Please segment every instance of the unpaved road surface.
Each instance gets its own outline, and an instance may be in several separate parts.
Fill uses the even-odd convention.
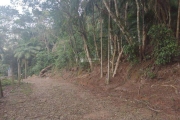
[[[0,120],[170,120],[174,120],[173,116],[163,115],[163,113],[157,113],[151,110],[144,106],[140,105],[135,107],[133,101],[122,100],[120,103],[115,102],[112,98],[107,96],[103,97],[99,95],[92,94],[91,91],[80,86],[63,80],[58,80],[47,78],[43,78],[33,77],[28,79],[24,80],[24,84],[19,87],[15,88],[9,92],[5,93],[5,98],[0,99]]]

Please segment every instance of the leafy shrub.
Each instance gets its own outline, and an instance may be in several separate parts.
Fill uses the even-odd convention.
[[[83,62],[79,64],[79,68],[83,70],[88,70],[89,67],[90,69],[89,62]]]
[[[167,28],[166,26],[162,24],[163,25],[156,25],[152,26],[148,33],[149,36],[151,37],[153,46],[154,46],[153,55],[155,58],[155,63],[158,64],[166,64],[170,62],[171,62],[172,57],[176,56],[178,54],[177,50],[178,46],[176,43],[176,40],[171,29]]]
[[[33,64],[32,62],[33,66],[31,69],[30,74],[37,74],[44,68],[50,65],[50,64],[54,64],[55,60],[55,55],[52,53],[47,54],[47,52],[46,51],[42,51],[40,52],[35,56],[37,57],[33,59]]]
[[[7,86],[12,84],[12,80],[10,79],[5,79],[3,80],[2,81],[2,86]]]
[[[138,61],[138,44],[136,43],[132,43],[134,44],[129,44],[124,46],[124,53],[128,56],[127,60],[128,58],[128,61],[135,63],[139,62]]]
[[[63,46],[59,46],[57,49],[56,54],[57,58],[55,60],[55,67],[59,69],[66,68],[74,66],[72,65],[76,63],[75,60],[75,56],[70,46],[68,45],[66,45],[66,49],[65,51]]]
[[[146,68],[148,69],[144,69],[146,70],[144,71],[147,78],[153,79],[157,77],[157,76],[150,68]]]
[[[6,64],[1,63],[1,60],[0,63],[0,76],[4,76],[8,73],[7,72],[9,66]]]

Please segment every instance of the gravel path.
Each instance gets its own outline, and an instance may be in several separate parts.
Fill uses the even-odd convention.
[[[46,78],[42,78],[34,77],[25,80],[24,82],[29,84],[24,84],[12,91],[4,98],[0,102],[0,120],[157,120],[162,120],[160,119],[156,118],[156,113],[142,107],[141,108],[133,107],[133,103],[127,102],[119,107],[118,103],[114,104],[114,103],[111,97],[98,97],[91,93],[92,92],[72,83],[70,83],[64,80],[57,80]],[[166,120],[166,117],[161,119]]]

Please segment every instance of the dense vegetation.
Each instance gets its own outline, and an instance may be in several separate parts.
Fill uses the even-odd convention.
[[[130,62],[135,63],[139,63],[145,60],[153,59],[156,64],[160,65],[172,62],[173,58],[179,56],[179,37],[180,7],[180,0],[111,0],[48,0],[44,1],[38,0],[22,0],[10,0],[15,5],[20,5],[24,6],[21,14],[12,6],[1,6],[0,9],[0,61],[0,74],[6,75],[8,67],[12,69],[14,75],[18,74],[20,79],[21,72],[25,78],[29,75],[37,74],[44,68],[52,64],[56,69],[76,67],[79,68],[84,68],[92,71],[95,64],[101,64],[101,77],[103,76],[102,69],[107,69],[108,77],[106,83],[109,83],[109,78],[115,75],[121,58],[126,59]],[[107,63],[107,67],[103,67],[102,63]]]

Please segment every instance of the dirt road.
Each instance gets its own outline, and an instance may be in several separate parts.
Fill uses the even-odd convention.
[[[0,120],[169,120],[170,116],[163,116],[163,114],[158,114],[153,111],[141,106],[137,107],[139,108],[133,106],[134,102],[122,100],[124,104],[120,103],[114,103],[111,97],[104,97],[92,94],[90,90],[81,87],[72,83],[68,82],[64,80],[58,80],[47,78],[42,78],[34,77],[24,80],[25,84],[21,85],[21,87],[16,88],[10,92],[6,92],[6,97],[0,100]]]

